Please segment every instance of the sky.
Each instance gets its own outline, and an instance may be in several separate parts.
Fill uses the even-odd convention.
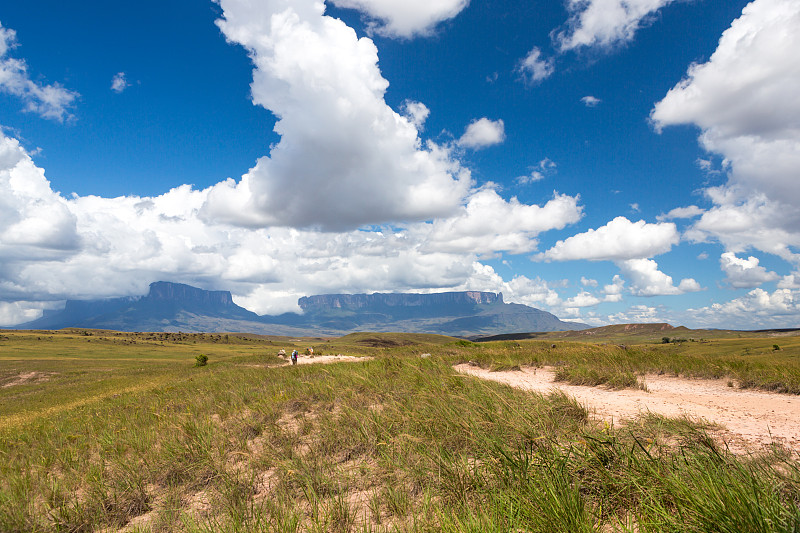
[[[0,5],[0,325],[16,325],[63,306],[65,300],[143,295],[151,282],[165,280],[232,292],[235,302],[262,315],[296,311],[299,296],[329,293],[502,291],[505,301],[526,304],[592,326],[636,322],[668,322],[677,326],[746,329],[800,327],[800,0],[526,0],[192,0],[82,1],[28,0]]]

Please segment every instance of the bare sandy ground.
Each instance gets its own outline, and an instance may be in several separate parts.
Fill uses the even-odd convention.
[[[546,393],[554,389],[560,389],[588,407],[598,419],[619,423],[647,412],[673,417],[685,415],[693,419],[700,419],[722,426],[725,430],[721,436],[734,452],[753,450],[774,442],[782,444],[800,454],[800,396],[787,395],[751,390],[743,390],[727,386],[727,380],[698,380],[647,374],[645,378],[648,390],[611,390],[599,387],[577,386],[554,382],[554,371],[550,368],[525,368],[520,371],[493,372],[466,364],[454,367],[459,372],[503,383],[522,389]]]
[[[22,372],[12,381],[3,385],[2,388],[6,388],[31,383],[35,383],[47,381],[53,373],[49,373],[33,371],[31,372]]]
[[[372,357],[361,357],[344,355],[338,354],[340,355],[326,355],[312,356],[300,355],[298,358],[298,364],[325,364],[339,362],[349,362],[366,361],[372,359]],[[284,359],[289,363],[289,357],[287,354]]]

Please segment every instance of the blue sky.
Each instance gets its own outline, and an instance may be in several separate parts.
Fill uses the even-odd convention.
[[[26,321],[68,299],[143,294],[151,281],[172,280],[211,289],[230,289],[238,303],[261,314],[292,311],[298,297],[318,293],[471,290],[503,292],[507,301],[523,303],[593,325],[656,320],[695,327],[766,328],[800,325],[800,189],[797,185],[800,165],[800,1],[567,0],[556,2],[437,0],[263,0],[79,3],[33,0],[0,8],[0,325]]]

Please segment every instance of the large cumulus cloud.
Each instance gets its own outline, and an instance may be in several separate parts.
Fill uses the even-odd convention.
[[[717,48],[707,62],[690,66],[686,76],[652,110],[651,117],[657,129],[680,124],[692,124],[701,129],[699,141],[703,148],[723,158],[728,182],[705,190],[714,207],[703,214],[689,234],[694,240],[717,239],[732,253],[754,248],[797,262],[798,258],[792,248],[800,247],[800,188],[798,182],[800,163],[800,101],[797,97],[800,80],[800,64],[797,60],[797,51],[800,47],[800,3],[794,0],[756,0],[745,6],[741,16],[722,34]]]
[[[535,256],[536,260],[555,261],[586,260],[595,261],[613,261],[631,282],[630,293],[639,296],[652,296],[675,295],[702,290],[700,286],[693,278],[682,279],[678,286],[674,286],[672,277],[660,271],[656,262],[649,257],[668,252],[680,239],[676,225],[670,222],[648,223],[642,220],[634,222],[620,216],[601,226],[556,242],[551,248]]]
[[[377,48],[369,38],[358,38],[354,30],[339,20],[324,15],[324,2],[313,0],[273,0],[256,4],[242,0],[222,0],[223,18],[217,22],[227,39],[246,48],[254,64],[252,92],[253,102],[270,110],[279,118],[274,128],[282,139],[239,182],[225,181],[212,189],[202,211],[205,218],[251,227],[278,226],[311,227],[335,231],[371,224],[434,218],[454,213],[468,193],[472,182],[468,171],[461,167],[447,148],[420,139],[415,121],[397,113],[383,99],[388,83],[379,72]]]

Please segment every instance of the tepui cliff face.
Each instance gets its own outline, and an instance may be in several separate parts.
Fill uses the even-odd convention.
[[[424,294],[410,293],[339,294],[331,294],[302,297],[297,301],[303,312],[333,310],[333,309],[356,310],[378,307],[435,307],[440,306],[486,304],[503,303],[502,293],[472,291],[464,292],[451,292]]]
[[[133,331],[168,331],[241,332],[296,335],[337,335],[355,331],[400,331],[468,336],[524,331],[548,331],[568,329],[583,329],[586,325],[563,322],[550,313],[518,304],[505,304],[501,293],[473,291],[422,294],[412,293],[334,294],[303,297],[298,302],[304,314],[287,313],[276,316],[260,316],[235,304],[229,291],[209,291],[183,284],[160,281],[151,284],[147,295],[97,300],[70,300],[62,311],[55,311],[31,322],[17,326],[28,329],[54,329],[77,327]]]
[[[191,302],[197,304],[213,306],[228,306],[235,305],[232,299],[232,294],[228,291],[209,291],[183,284],[160,281],[149,284],[149,294],[144,298],[154,301],[168,301]]]

